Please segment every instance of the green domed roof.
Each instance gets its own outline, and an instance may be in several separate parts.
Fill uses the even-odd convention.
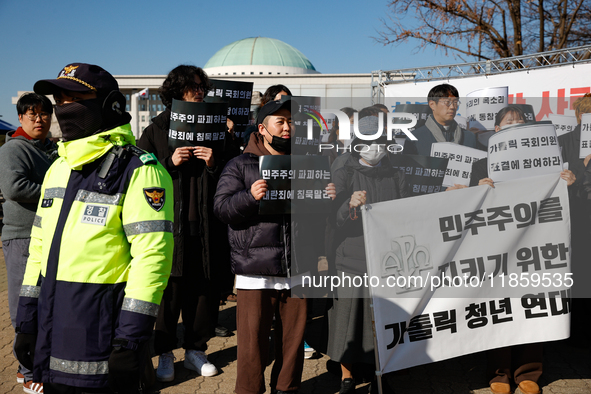
[[[266,65],[296,67],[312,70],[316,70],[309,59],[298,50],[291,46],[279,40],[265,37],[257,37],[255,38],[248,38],[236,41],[224,47],[211,57],[203,68],[208,68],[225,66]]]

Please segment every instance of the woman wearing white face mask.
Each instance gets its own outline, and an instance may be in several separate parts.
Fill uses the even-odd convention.
[[[362,277],[367,272],[366,265],[364,239],[360,209],[362,205],[406,197],[409,195],[403,172],[393,168],[387,150],[388,141],[383,136],[374,142],[355,139],[352,144],[353,149],[344,165],[335,172],[333,177],[338,197],[334,200],[335,208],[336,231],[334,244],[338,246],[336,250],[336,269],[338,277]],[[338,287],[333,306],[329,313],[329,340],[327,353],[333,361],[341,363],[342,380],[340,394],[355,392],[355,383],[352,372],[354,363],[363,363],[369,367],[374,364],[374,348],[368,287]],[[375,134],[378,128],[378,119],[374,115],[359,119],[359,130],[362,134],[371,135]],[[372,393],[378,388],[372,384]]]
[[[342,125],[339,124],[338,117],[335,117],[332,128],[328,137],[327,144],[331,144],[333,147],[329,150],[323,150],[323,155],[329,156],[330,164],[332,164],[345,150],[345,146],[349,145],[350,141],[346,140],[344,141],[339,138],[340,136],[341,127],[346,131],[350,131],[350,135],[354,135],[353,126],[354,120],[354,113],[359,112],[352,107],[344,107],[339,110],[346,114],[349,119],[349,123]]]
[[[518,107],[509,105],[497,113],[495,120],[495,132],[499,132],[507,127],[517,124],[525,124],[525,116],[522,110]],[[494,188],[494,183],[492,179],[488,177],[488,160],[485,158],[474,163],[472,167],[470,186],[483,185],[488,185]],[[575,176],[571,170],[563,170],[560,177],[567,181],[568,186],[572,185],[575,181]]]

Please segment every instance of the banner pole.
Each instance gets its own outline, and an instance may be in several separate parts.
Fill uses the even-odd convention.
[[[375,374],[376,376],[376,381],[378,385],[378,393],[383,394],[382,381],[382,374],[379,359],[378,346],[376,333],[375,322],[375,317],[374,312],[375,310],[373,304],[373,298],[370,294],[371,301],[370,302],[372,321],[372,326],[374,346],[374,351],[376,366]],[[371,294],[371,285],[370,287],[370,292]]]
[[[382,379],[382,370],[380,366],[377,337],[375,323],[375,313],[372,286],[370,285],[368,289],[369,290],[370,304],[372,323],[372,328],[374,347],[374,352],[376,368],[375,372],[376,380],[378,387],[378,393],[383,394]],[[364,212],[369,209],[371,209],[371,205],[363,205],[361,210],[362,214],[362,221],[363,225],[364,235],[367,234],[366,227],[366,221]],[[366,247],[366,266],[368,261],[367,258],[367,239],[365,239]]]

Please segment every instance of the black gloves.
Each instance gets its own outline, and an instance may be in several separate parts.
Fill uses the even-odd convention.
[[[140,357],[142,347],[134,350],[128,348],[127,341],[116,339],[113,342],[113,349],[109,358],[108,363],[109,370],[108,381],[109,386],[115,393],[124,394],[137,393],[139,389],[142,363]]]
[[[33,365],[34,355],[37,338],[37,334],[32,334],[18,333],[16,337],[15,342],[14,348],[16,356],[21,365],[30,370],[33,370]]]

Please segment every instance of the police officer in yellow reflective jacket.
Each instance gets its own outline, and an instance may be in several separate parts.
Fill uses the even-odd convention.
[[[138,392],[142,364],[163,292],[170,274],[173,248],[173,202],[171,177],[153,156],[138,149],[129,125],[130,115],[125,112],[125,100],[113,76],[99,66],[73,62],[63,68],[56,79],[37,81],[34,91],[41,94],[53,94],[56,104],[56,115],[65,140],[59,144],[59,158],[50,168],[45,177],[31,237],[30,254],[20,295],[17,317],[17,337],[15,347],[19,362],[33,366],[34,380],[44,382],[44,393],[134,393]]]

